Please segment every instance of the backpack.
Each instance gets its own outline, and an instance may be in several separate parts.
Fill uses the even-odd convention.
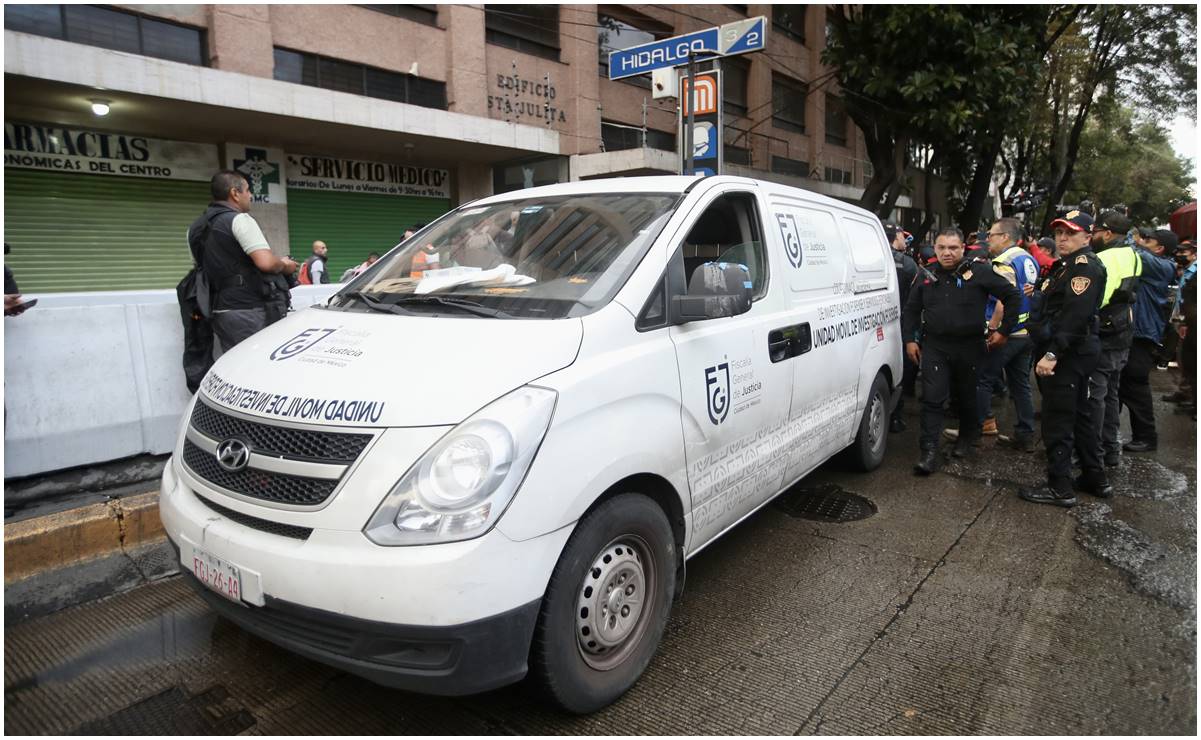
[[[311,258],[303,263],[302,264],[298,272],[298,283],[305,285],[313,285],[310,269],[310,266],[312,261]]]
[[[192,269],[185,275],[176,288],[184,334],[184,343],[182,361],[187,387],[190,393],[197,392],[201,382],[214,362],[213,351],[214,332],[210,320],[213,301],[213,293],[207,277],[201,266],[201,256],[211,225],[209,218],[196,236],[189,234],[189,248],[195,261]]]

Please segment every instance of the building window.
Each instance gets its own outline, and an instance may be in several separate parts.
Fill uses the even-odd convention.
[[[485,26],[487,43],[506,47],[525,53],[558,61],[560,52],[558,5],[485,5]]]
[[[723,158],[726,163],[736,164],[751,167],[751,153],[749,148],[738,147],[727,144],[723,150]]]
[[[401,5],[364,4],[360,7],[432,26],[436,26],[438,11],[438,5]]]
[[[771,159],[771,171],[775,173],[807,178],[810,174],[810,167],[808,162],[773,155]]]
[[[824,179],[826,182],[850,185],[852,184],[852,172],[830,167],[824,167]]]
[[[847,114],[843,102],[840,98],[827,94],[825,113],[825,139],[827,143],[845,147],[848,143],[847,126]]]
[[[609,74],[608,62],[610,52],[625,49],[652,42],[669,34],[641,28],[601,12],[598,16],[597,32],[599,72],[602,77],[608,78]],[[651,89],[650,75],[641,74],[630,77],[622,78],[620,81]]]
[[[642,148],[643,132],[640,127],[608,121],[602,121],[602,143],[605,151],[615,151]],[[646,129],[646,148],[676,152],[676,138],[674,134],[652,129]]]
[[[344,61],[278,48],[274,48],[274,79],[425,107],[445,110],[447,106],[445,83]]]
[[[773,28],[804,45],[805,42],[806,5],[786,5],[778,4],[773,6],[772,14]]]
[[[196,65],[206,65],[208,60],[204,32],[194,28],[109,8],[89,5],[5,5],[5,28],[120,51]]]
[[[739,57],[726,57],[721,62],[723,81],[723,111],[728,116],[732,115],[745,117],[748,111],[747,92],[750,67],[750,61]]]
[[[805,134],[805,116],[806,98],[808,89],[806,84],[797,80],[778,74],[773,73],[772,82],[772,100],[773,114],[772,119],[774,127]]]

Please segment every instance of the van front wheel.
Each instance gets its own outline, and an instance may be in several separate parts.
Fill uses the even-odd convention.
[[[610,499],[584,517],[572,534],[552,574],[538,620],[531,657],[533,673],[553,701],[566,710],[582,714],[597,710],[615,701],[638,680],[656,650],[666,624],[674,591],[676,550],[671,528],[662,508],[644,495],[629,493]]]
[[[887,382],[882,374],[877,374],[871,387],[863,415],[854,441],[846,453],[853,467],[866,472],[874,470],[882,463],[885,453],[889,422],[889,391]]]

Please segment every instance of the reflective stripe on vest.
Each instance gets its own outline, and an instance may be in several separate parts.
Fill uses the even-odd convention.
[[[1017,326],[1019,330],[1025,326],[1029,319],[1030,300],[1021,290],[1025,284],[1033,284],[1037,281],[1038,269],[1037,262],[1022,247],[1015,246],[1010,248],[992,260],[994,264],[1008,267],[1014,272],[1016,286],[1021,293],[1021,305],[1025,310],[1019,313]],[[1023,256],[1033,263],[1035,268],[1035,281],[1031,281],[1025,273],[1014,262]]]

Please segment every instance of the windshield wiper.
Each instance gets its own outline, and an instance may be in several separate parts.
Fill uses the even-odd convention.
[[[473,301],[427,294],[405,296],[399,299],[398,303],[413,303],[432,304],[460,309],[465,312],[492,318],[515,318],[510,314],[498,309],[488,307]]]
[[[376,299],[372,298],[366,293],[362,291],[354,291],[338,296],[344,299],[357,299],[369,308],[374,311],[385,313],[403,315],[410,315],[412,312],[390,303],[384,303]]]

